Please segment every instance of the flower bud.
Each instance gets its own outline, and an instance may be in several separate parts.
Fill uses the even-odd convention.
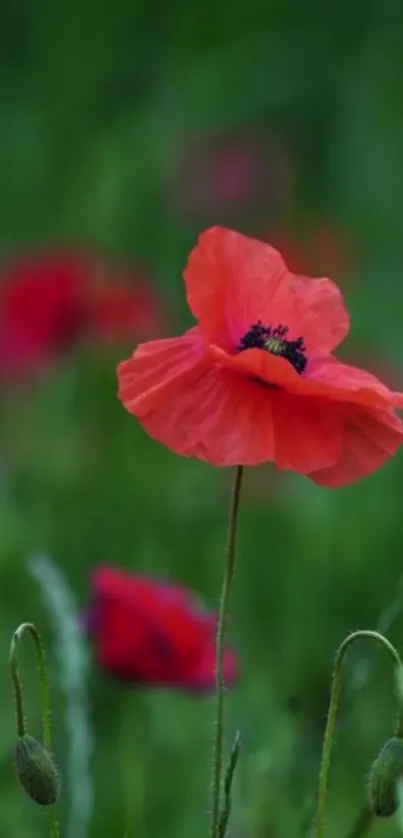
[[[29,735],[24,735],[19,740],[15,749],[15,761],[17,777],[21,785],[28,795],[38,804],[46,806],[53,804],[57,801],[59,794],[59,779],[57,771],[50,757],[41,744]]]
[[[376,758],[370,770],[368,788],[369,805],[373,814],[379,817],[390,817],[395,813],[399,805],[398,782],[403,776],[403,739],[394,737],[387,741]]]

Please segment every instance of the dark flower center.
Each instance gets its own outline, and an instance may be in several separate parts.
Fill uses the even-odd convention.
[[[288,360],[300,375],[304,372],[307,362],[306,349],[302,335],[296,339],[291,341],[287,339],[289,328],[281,324],[274,328],[270,326],[266,326],[259,320],[256,324],[252,325],[242,338],[237,348],[239,352],[252,348],[262,349],[272,354],[281,356]]]

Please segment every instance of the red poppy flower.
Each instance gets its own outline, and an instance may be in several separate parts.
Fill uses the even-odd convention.
[[[160,308],[155,296],[137,276],[113,277],[112,270],[104,265],[99,258],[89,254],[57,251],[37,254],[15,262],[0,282],[0,373],[7,376],[28,375],[35,373],[82,337],[89,337],[102,342],[132,339],[134,335],[150,337],[158,333],[161,321]]]
[[[105,671],[121,680],[144,685],[169,687],[192,691],[214,690],[215,681],[215,649],[216,615],[204,611],[189,591],[176,585],[160,582],[141,576],[135,576],[111,567],[101,567],[96,570],[92,579],[94,601],[85,619],[85,625],[93,637],[97,657],[100,665]],[[228,650],[225,655],[224,674],[227,686],[237,678],[237,666],[234,654]]]
[[[403,406],[403,394],[392,392],[369,372],[341,363],[330,353],[347,335],[350,321],[339,290],[328,278],[312,279],[289,272],[280,254],[269,245],[216,226],[202,234],[185,271],[189,307],[200,323],[181,337],[141,344],[131,359],[119,365],[119,396],[128,411],[137,417],[149,434],[179,454],[196,457],[218,466],[251,465],[273,460],[279,468],[299,472],[326,486],[342,486],[378,470],[403,442],[403,426],[393,407]]]

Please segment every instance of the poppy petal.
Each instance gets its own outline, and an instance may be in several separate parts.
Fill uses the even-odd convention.
[[[316,362],[308,372],[307,377],[303,380],[307,382],[306,392],[315,395],[323,395],[339,401],[353,402],[371,407],[387,408],[391,406],[402,406],[403,395],[390,390],[376,376],[365,370],[340,362],[335,358],[330,356],[324,360]]]
[[[294,387],[297,391],[300,386],[301,378],[288,360],[278,355],[272,354],[261,349],[248,349],[237,354],[229,354],[216,345],[210,345],[207,350],[210,360],[217,364],[228,368],[239,374],[271,386],[286,388],[290,390]]]
[[[312,463],[326,463],[330,466],[334,464],[341,455],[342,447],[342,436],[339,418],[331,403],[321,400],[308,398],[291,394],[279,389],[274,392],[272,399],[272,406],[275,435],[275,450],[274,459],[278,468],[306,474],[322,466],[312,467]]]
[[[153,403],[162,387],[165,393],[171,384],[175,390],[178,380],[184,385],[184,380],[189,373],[193,376],[195,366],[202,361],[204,352],[199,329],[196,327],[186,332],[182,337],[153,341],[139,345],[130,360],[121,362],[118,366],[119,389],[118,396],[128,411],[134,415],[139,416],[141,412],[146,412],[148,403]]]
[[[213,227],[201,234],[197,245],[191,253],[184,274],[187,290],[188,304],[210,342],[219,344],[229,351],[234,350],[243,334],[259,319],[270,319],[272,314],[271,302],[280,287],[287,279],[287,269],[281,255],[269,245],[221,227]]]
[[[310,474],[311,479],[320,485],[335,488],[350,484],[371,474],[381,468],[389,458],[394,455],[403,443],[403,422],[391,412],[377,410],[367,411],[348,406],[342,418],[343,424],[343,444],[342,453],[337,463],[329,468],[323,469]]]
[[[317,397],[338,402],[351,402],[372,407],[386,408],[390,406],[402,406],[403,395],[391,391],[374,376],[366,371],[339,362],[331,356],[314,363],[311,369],[308,365],[308,374],[299,375],[288,360],[282,357],[259,349],[249,349],[232,356],[216,346],[208,346],[208,355],[215,362],[243,374],[287,390],[295,395]]]
[[[318,278],[314,279],[301,275],[288,274],[289,282],[284,284],[275,301],[276,323],[284,323],[289,327],[292,340],[302,335],[307,349],[308,355],[328,353],[337,347],[345,338],[349,332],[350,318],[345,306],[341,292],[335,283],[327,278]]]
[[[191,254],[184,275],[187,286],[188,303],[209,342],[218,344],[228,351],[234,351],[245,332],[259,320],[268,325],[286,324],[289,328],[292,339],[303,335],[309,352],[330,351],[344,339],[349,330],[349,318],[340,291],[332,281],[326,278],[312,279],[290,273],[280,253],[269,245],[224,228],[214,227],[204,232],[199,238],[198,244]]]
[[[334,463],[341,453],[341,439],[337,415],[327,402],[294,396],[280,389],[267,387],[259,381],[238,374],[221,366],[195,363],[193,369],[187,369],[189,354],[184,340],[184,360],[175,343],[172,347],[172,359],[167,346],[161,355],[157,343],[148,345],[155,347],[155,354],[148,353],[147,373],[149,390],[141,393],[137,388],[141,372],[136,375],[136,353],[131,361],[126,362],[126,373],[133,378],[136,389],[122,384],[121,396],[128,410],[136,414],[149,434],[176,452],[186,456],[194,456],[218,466],[253,465],[267,461],[275,461],[279,467],[306,472]],[[259,357],[274,362],[283,361],[286,371],[295,372],[286,361],[256,350],[251,350]],[[153,386],[152,359],[155,359],[158,386]],[[161,357],[169,373],[164,379],[161,372]]]
[[[196,364],[193,369],[180,376],[168,380],[149,392],[137,397],[134,402],[126,402],[123,394],[122,400],[129,411],[135,413],[148,433],[174,451],[185,456],[193,456],[216,465],[252,464],[273,459],[273,431],[270,400],[257,384],[235,375],[230,371],[204,365],[202,369]]]

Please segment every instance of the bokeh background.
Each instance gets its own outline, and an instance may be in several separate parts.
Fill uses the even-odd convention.
[[[25,1],[0,5],[0,212],[1,282],[10,284],[10,260],[35,260],[37,252],[91,251],[107,262],[111,284],[123,273],[129,285],[146,287],[158,316],[149,331],[172,336],[189,325],[180,273],[201,229],[218,222],[281,246],[292,268],[331,276],[341,285],[353,317],[353,330],[342,355],[379,373],[390,386],[403,384],[402,303],[403,7],[393,0],[306,4],[233,0],[161,4],[72,0],[67,4]],[[58,653],[58,627],[28,561],[44,552],[63,573],[80,609],[89,600],[89,572],[102,561],[180,581],[193,589],[215,608],[219,599],[230,474],[173,455],[148,438],[116,400],[115,364],[133,349],[139,337],[135,327],[105,341],[90,335],[64,345],[22,376],[4,355],[1,366],[0,446],[0,653],[4,668],[0,698],[0,827],[7,838],[34,838],[48,834],[45,814],[18,789],[10,761],[15,738],[7,662],[10,637],[19,622],[34,619],[46,640],[53,697],[56,758],[64,776],[71,765],[72,721]],[[362,627],[383,627],[403,652],[402,515],[403,455],[379,473],[353,488],[332,492],[267,467],[248,472],[245,484],[230,634],[242,662],[242,679],[228,698],[228,739],[239,726],[243,739],[231,833],[235,838],[290,838],[310,835],[334,650],[347,632]],[[90,659],[87,708],[95,744],[87,780],[95,786],[90,825],[72,828],[69,813],[78,792],[66,778],[58,813],[65,838],[158,838],[201,838],[207,834],[214,699],[124,688],[108,679]],[[347,663],[341,716],[331,776],[328,821],[328,838],[348,838],[365,799],[365,777],[370,763],[393,728],[396,703],[393,676],[385,656],[363,644]],[[39,735],[40,709],[34,665],[28,650],[21,655],[31,733]],[[372,826],[373,837],[398,835],[396,819]],[[31,298],[32,313],[44,301]],[[75,785],[86,787],[78,769]]]

